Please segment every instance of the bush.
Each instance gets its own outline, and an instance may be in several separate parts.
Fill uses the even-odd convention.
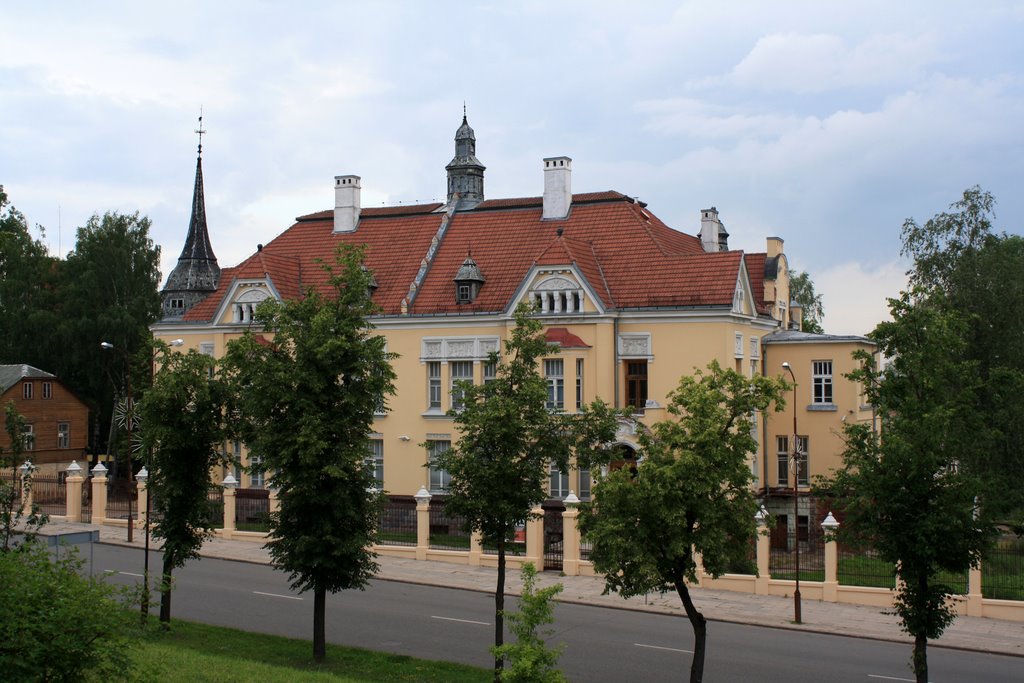
[[[5,680],[70,681],[124,679],[130,672],[129,649],[138,638],[137,616],[131,610],[131,592],[79,574],[83,563],[74,552],[60,553],[65,557],[52,561],[45,547],[37,543],[28,543],[0,553],[0,647],[0,669]]]
[[[504,683],[563,683],[567,680],[555,666],[564,646],[549,648],[541,637],[551,635],[552,629],[544,629],[538,633],[538,628],[554,621],[551,599],[564,589],[561,583],[539,590],[535,588],[537,571],[532,563],[527,562],[522,567],[523,589],[518,612],[506,613],[510,630],[517,640],[513,643],[491,648],[496,657],[500,657],[509,663],[509,667],[501,671],[500,679]]]

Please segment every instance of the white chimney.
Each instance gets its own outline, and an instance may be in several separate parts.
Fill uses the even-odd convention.
[[[544,158],[544,170],[543,219],[563,219],[567,217],[572,203],[571,180],[571,158],[564,156]]]
[[[358,223],[361,208],[360,189],[361,191],[360,177],[355,175],[335,176],[335,188],[334,233],[353,232]]]
[[[717,208],[712,207],[707,209],[702,209],[701,214],[701,223],[700,238],[705,252],[713,252],[724,251],[728,249],[727,244],[728,233],[725,230],[724,225],[719,221]]]

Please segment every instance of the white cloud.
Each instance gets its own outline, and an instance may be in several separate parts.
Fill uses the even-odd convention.
[[[873,268],[857,262],[845,262],[812,274],[816,292],[822,296],[825,316],[823,326],[825,332],[832,334],[850,334],[863,335],[871,331],[881,321],[890,319],[887,302],[887,298],[896,298],[907,285],[906,266],[896,261],[892,261]]]
[[[897,34],[870,35],[857,44],[849,45],[844,38],[833,34],[787,34],[771,34],[760,38],[748,54],[731,70],[730,79],[737,85],[769,90],[782,90],[800,93],[817,93],[845,88],[909,83],[919,78],[926,68],[935,63],[941,54],[931,36],[913,36]]]

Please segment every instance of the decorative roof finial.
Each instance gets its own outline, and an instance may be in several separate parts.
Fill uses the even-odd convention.
[[[463,124],[465,124],[469,121],[467,121],[467,116],[466,103],[464,99],[464,103],[463,107],[464,111]]]
[[[201,111],[198,120],[199,124],[199,128],[193,131],[199,135],[198,155],[201,156],[202,148],[202,135],[207,132],[202,128],[202,122],[203,118],[202,111],[202,106]]]

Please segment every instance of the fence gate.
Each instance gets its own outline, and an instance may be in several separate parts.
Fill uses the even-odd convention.
[[[563,519],[562,514],[565,508],[563,502],[558,500],[551,500],[544,503],[542,507],[544,514],[543,526],[544,544],[543,570],[552,570],[561,571],[563,567],[564,546],[563,541]]]

